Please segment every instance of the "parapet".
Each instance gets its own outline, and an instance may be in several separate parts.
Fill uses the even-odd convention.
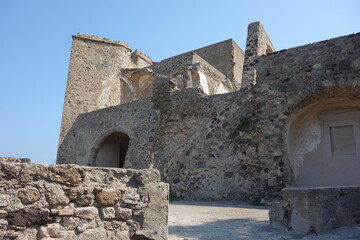
[[[132,61],[139,67],[145,67],[153,64],[151,57],[143,53],[137,49],[131,54]]]
[[[73,35],[72,37],[82,39],[95,41],[105,43],[121,46],[128,49],[128,50],[132,51],[126,43],[121,41],[117,41],[106,38],[99,37],[94,35],[90,35],[79,33],[77,35]]]

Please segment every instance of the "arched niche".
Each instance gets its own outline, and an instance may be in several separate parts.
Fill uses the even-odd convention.
[[[93,166],[108,167],[118,167],[122,168],[124,165],[127,151],[129,146],[130,138],[128,135],[120,132],[114,132],[106,136],[96,149]]]
[[[355,185],[360,184],[360,133],[359,129],[360,125],[360,99],[356,98],[342,97],[319,99],[303,107],[290,117],[285,138],[286,140],[288,158],[292,169],[293,177],[295,186],[307,187],[328,186]]]

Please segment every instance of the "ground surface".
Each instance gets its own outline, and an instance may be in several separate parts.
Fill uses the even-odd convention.
[[[356,239],[360,240],[360,225],[355,226],[348,228],[343,228],[331,230],[314,235],[309,235],[297,234],[292,232],[276,230],[269,228],[268,207],[262,207],[252,206],[245,203],[237,202],[203,202],[179,201],[170,203],[169,212],[169,240],[235,240],[239,239],[264,240],[293,240],[297,239],[308,240],[331,240]]]

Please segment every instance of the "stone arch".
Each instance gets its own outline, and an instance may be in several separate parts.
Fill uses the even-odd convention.
[[[125,162],[126,156],[130,143],[130,137],[126,134],[122,132],[118,131],[112,131],[102,136],[92,149],[91,158],[91,166],[110,167],[118,167],[122,168]]]
[[[286,157],[291,168],[291,177],[293,185],[298,186],[332,186],[360,184],[360,178],[358,177],[360,170],[360,148],[359,144],[360,106],[360,86],[336,86],[322,89],[305,98],[294,107],[285,126],[284,136],[286,149]],[[338,147],[340,146],[340,152],[336,152]],[[351,150],[345,149],[351,146]]]

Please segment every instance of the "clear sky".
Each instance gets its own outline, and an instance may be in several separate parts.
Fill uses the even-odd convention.
[[[353,33],[360,32],[360,0],[239,0],[180,0],[176,1],[172,0],[123,0],[56,0],[0,0],[0,156],[23,157],[31,158],[32,162],[45,163],[55,163],[58,140],[67,75],[71,46],[71,36],[79,32],[127,42],[132,49],[138,49],[151,56],[154,62],[194,49],[231,38],[244,50],[248,22],[261,21],[277,50],[293,47]]]

